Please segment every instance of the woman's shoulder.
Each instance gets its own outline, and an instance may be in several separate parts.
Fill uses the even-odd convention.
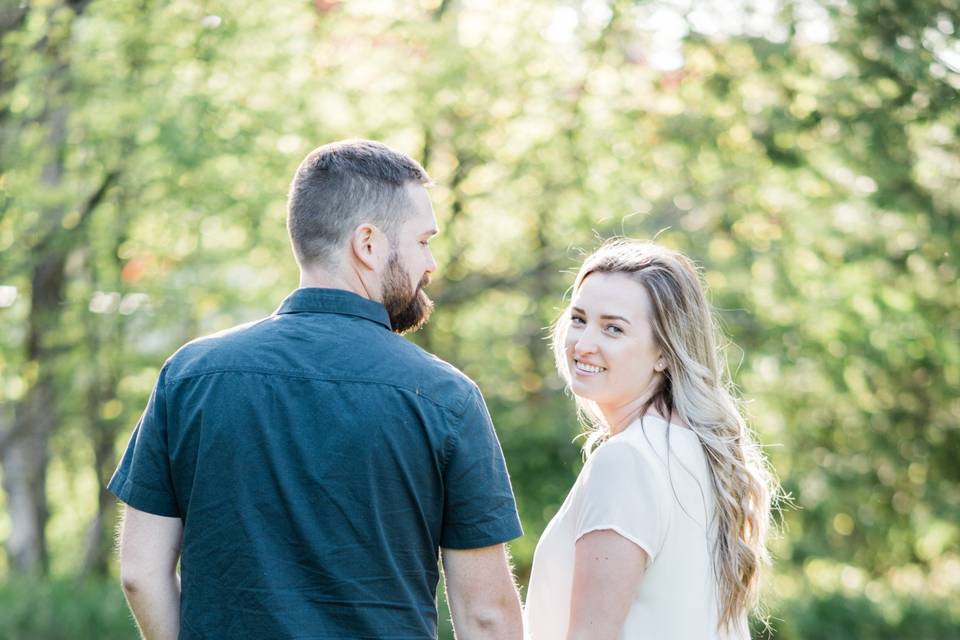
[[[645,455],[653,455],[658,458],[663,457],[668,450],[678,453],[693,448],[700,451],[699,438],[691,428],[673,421],[669,422],[660,416],[653,414],[648,414],[636,420],[622,432],[610,440],[619,440],[629,444]]]
[[[674,423],[670,423],[656,415],[647,415],[631,424],[628,428],[605,442],[595,453],[599,453],[603,447],[629,448],[649,473],[670,477],[670,466],[679,463],[683,466],[695,469],[701,468],[706,462],[703,449],[698,436],[692,429]]]
[[[667,480],[664,474],[665,468],[655,446],[642,437],[638,438],[628,429],[605,441],[590,454],[583,469],[583,475],[594,478],[593,485],[601,478],[605,481],[621,483],[632,483],[638,481],[643,483],[659,485]]]

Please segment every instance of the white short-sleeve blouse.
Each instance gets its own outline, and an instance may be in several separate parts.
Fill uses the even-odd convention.
[[[695,433],[648,414],[598,447],[588,459],[567,498],[542,535],[535,551],[525,610],[525,636],[531,640],[564,640],[568,629],[576,541],[590,531],[610,529],[641,547],[649,557],[648,566],[624,623],[619,640],[647,639],[680,640],[749,639],[745,620],[736,634],[721,635],[717,628],[719,606],[712,566],[714,494],[703,449]]]

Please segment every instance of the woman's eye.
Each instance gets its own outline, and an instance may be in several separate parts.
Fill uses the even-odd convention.
[[[578,325],[585,324],[585,320],[582,318],[578,316],[572,316],[571,319],[571,323],[574,324]]]
[[[615,325],[607,325],[607,330],[612,333],[618,335],[623,333],[623,331],[619,326]]]

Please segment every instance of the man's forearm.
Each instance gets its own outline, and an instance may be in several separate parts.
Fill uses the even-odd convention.
[[[142,636],[145,640],[177,640],[180,627],[180,579],[176,573],[159,578],[153,577],[146,580],[123,583],[124,591],[127,601],[140,629]]]
[[[455,634],[456,640],[521,640],[523,632],[520,600],[505,545],[499,544],[486,547],[467,549],[442,549],[442,557],[446,591]]]
[[[456,640],[520,640],[523,635],[522,617],[519,596],[514,598],[498,607],[482,610],[469,610],[458,615],[454,614],[453,619]]]

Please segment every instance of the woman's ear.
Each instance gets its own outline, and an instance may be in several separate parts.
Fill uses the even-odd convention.
[[[657,360],[655,364],[654,368],[656,372],[661,373],[665,371],[667,367],[667,363],[664,357],[661,355]]]

